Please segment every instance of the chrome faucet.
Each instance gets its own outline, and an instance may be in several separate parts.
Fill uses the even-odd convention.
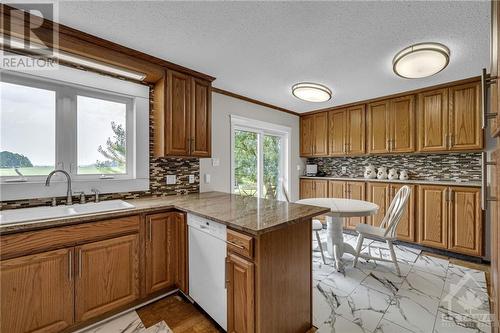
[[[53,175],[58,172],[62,173],[66,176],[67,182],[67,194],[66,205],[72,205],[72,195],[71,182],[71,178],[69,174],[65,171],[60,169],[53,170],[55,171],[50,172],[46,179],[45,186],[50,186],[50,182]],[[53,200],[51,205],[55,206],[55,200]]]

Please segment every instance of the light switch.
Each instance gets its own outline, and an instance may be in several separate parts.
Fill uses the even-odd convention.
[[[211,180],[211,176],[210,174],[206,174],[204,175],[205,183],[208,184],[209,184]]]
[[[218,158],[212,158],[212,166],[214,166],[215,167],[220,165],[220,159]]]
[[[166,184],[171,185],[176,184],[176,175],[167,175],[166,178]]]
[[[189,175],[189,183],[191,184],[195,182],[195,176],[193,175]]]

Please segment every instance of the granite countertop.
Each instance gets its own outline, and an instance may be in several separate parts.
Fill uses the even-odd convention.
[[[377,179],[367,179],[360,177],[336,177],[330,176],[322,177],[314,176],[316,177],[305,176],[301,176],[300,179],[318,179],[335,180],[354,181],[377,182],[388,183],[411,184],[424,184],[435,185],[456,186],[477,187],[481,187],[481,181],[460,181],[451,179],[449,180],[438,179],[434,180],[417,180],[413,179],[405,180],[393,180],[385,179],[381,180]]]
[[[133,208],[120,210],[57,218],[0,225],[0,234],[5,234],[89,222],[101,219],[120,217],[133,214],[153,212],[166,209],[175,209],[200,216],[226,225],[234,229],[240,230],[254,235],[258,235],[281,228],[306,218],[311,218],[326,213],[330,209],[313,206],[290,203],[281,201],[242,196],[220,192],[206,192],[193,194],[159,197],[148,197],[125,201],[133,205]]]

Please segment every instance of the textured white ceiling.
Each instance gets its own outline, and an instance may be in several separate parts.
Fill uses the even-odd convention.
[[[91,1],[77,2],[59,2],[59,19],[61,23],[216,77],[213,86],[299,112],[338,105],[478,75],[482,67],[489,67],[490,3],[486,1],[478,2],[259,2],[213,2]],[[451,64],[442,72],[430,78],[414,80],[402,79],[393,74],[391,63],[394,54],[411,43],[430,41],[445,43],[451,50]],[[311,81],[325,84],[333,90],[333,99],[324,103],[309,103],[298,100],[291,95],[289,87],[300,81]]]

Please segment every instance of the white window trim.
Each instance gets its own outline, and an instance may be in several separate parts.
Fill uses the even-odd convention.
[[[71,142],[64,143],[64,147],[56,144],[56,161],[64,163],[54,166],[58,169],[63,169],[71,174],[73,191],[83,191],[89,195],[91,188],[96,188],[102,193],[113,193],[149,190],[149,87],[67,67],[59,66],[58,70],[33,72],[29,75],[21,73],[9,71],[7,75],[10,81],[15,80],[28,82],[28,85],[49,89],[63,85],[69,89],[74,89],[86,96],[104,96],[108,99],[113,96],[123,101],[127,99],[131,101],[128,105],[126,126],[127,136],[127,175],[113,175],[113,179],[100,179],[98,175],[77,175],[76,165],[70,165],[69,160],[76,162],[77,158],[77,136],[73,135]],[[11,183],[4,181],[11,177],[0,177],[0,201],[64,196],[66,192],[66,182],[63,177],[54,175],[50,187],[44,187],[46,176],[29,176],[27,182]],[[56,117],[56,143],[58,139],[60,129],[66,128],[64,122],[76,122],[76,112],[70,113],[66,118],[57,114],[58,110],[64,109],[64,105],[57,105]],[[75,102],[56,97],[56,103],[68,103]],[[4,80],[5,71],[0,79]],[[64,82],[60,79],[67,79],[69,82]],[[65,159],[61,160],[61,153]]]
[[[234,115],[230,115],[231,136],[230,141],[230,161],[231,177],[230,188],[230,192],[234,193],[235,174],[234,169],[235,164],[234,147],[235,140],[234,136],[235,130],[248,130],[263,134],[272,134],[280,136],[283,138],[283,148],[281,152],[282,156],[281,160],[287,162],[283,167],[284,171],[281,181],[290,194],[291,164],[291,147],[290,142],[292,134],[292,128],[276,124]],[[257,175],[258,173],[257,182],[258,192],[260,192],[261,187],[261,175],[263,172],[263,162],[258,153],[257,162],[258,166]],[[260,139],[258,139],[259,151],[262,151],[262,143]],[[282,193],[280,188],[278,193]]]

